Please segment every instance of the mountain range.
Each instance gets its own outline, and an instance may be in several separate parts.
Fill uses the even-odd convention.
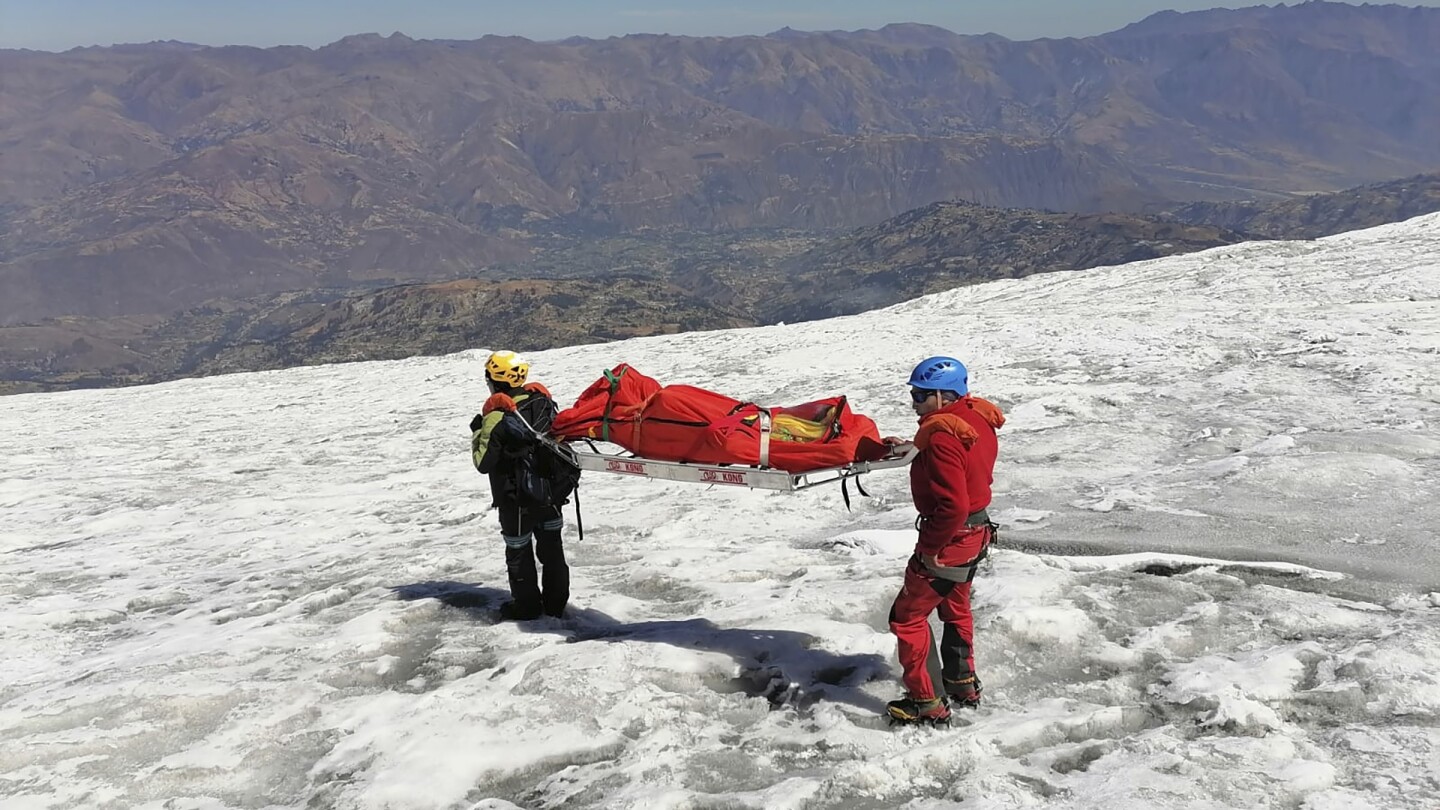
[[[600,236],[678,230],[794,229],[825,237],[946,200],[1054,211],[1152,213],[1186,202],[1283,199],[1433,170],[1440,162],[1440,9],[1311,2],[1298,5],[1158,15],[1100,37],[1019,42],[908,24],[854,32],[777,32],[769,36],[702,38],[649,35],[542,43],[507,36],[450,42],[359,34],[321,48],[202,47],[173,43],[0,55],[0,325],[35,323],[48,317],[162,317],[224,299],[327,290],[333,295],[408,283],[479,277],[535,260],[555,232]]]

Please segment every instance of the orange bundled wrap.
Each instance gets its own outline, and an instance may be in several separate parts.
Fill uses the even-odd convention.
[[[760,465],[764,413],[769,412],[768,466],[794,473],[843,466],[855,461],[874,461],[890,453],[872,420],[850,410],[845,396],[831,397],[791,407],[767,409],[689,385],[664,386],[625,363],[606,372],[582,393],[574,406],[558,413],[550,433],[560,440],[592,439],[614,443],[645,459],[703,464]]]

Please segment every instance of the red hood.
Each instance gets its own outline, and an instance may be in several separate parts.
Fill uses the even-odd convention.
[[[959,438],[966,447],[970,447],[979,436],[975,429],[959,413],[963,410],[973,410],[994,428],[998,429],[1004,425],[1005,419],[999,408],[985,399],[967,396],[942,408],[928,414],[920,419],[920,426],[913,443],[922,450],[927,448],[935,432],[946,432]]]

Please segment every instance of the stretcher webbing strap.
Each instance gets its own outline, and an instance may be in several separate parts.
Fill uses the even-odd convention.
[[[839,437],[842,429],[840,415],[845,408],[847,402],[846,397],[842,395],[829,412],[829,424],[825,435],[823,436],[822,441],[831,441]]]
[[[609,432],[610,414],[614,401],[614,395],[620,384],[620,376],[624,374],[624,369],[619,376],[607,369],[603,373],[609,384],[609,390],[604,411],[601,418],[601,440],[610,441]]]
[[[851,507],[851,500],[848,491],[848,483],[852,477],[847,475],[841,479],[842,487],[842,497],[847,510],[850,511]],[[853,477],[857,490],[862,496],[869,497],[869,493],[864,489],[862,484],[858,475]]]
[[[763,408],[758,408],[759,442],[759,467],[764,468],[769,468],[769,451],[771,432],[771,415],[769,409]]]
[[[704,421],[670,419],[659,417],[642,417],[636,420],[637,423],[648,423],[674,425],[699,428],[706,428],[710,427],[712,423]]]

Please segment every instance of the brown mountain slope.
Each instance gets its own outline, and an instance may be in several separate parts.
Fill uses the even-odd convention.
[[[986,280],[1126,263],[1193,251],[1241,241],[1240,235],[1214,227],[1119,214],[1071,214],[991,208],[963,202],[936,203],[818,246],[787,261],[780,267],[786,282],[753,304],[762,321],[798,321],[858,313],[961,285]]]
[[[367,359],[393,359],[423,354],[446,354],[479,345],[502,345],[520,350],[599,342],[638,336],[735,327],[752,323],[744,314],[698,300],[677,288],[663,283],[616,277],[605,281],[517,281],[493,282],[465,279],[435,284],[403,286],[340,300],[320,308],[285,305],[262,311],[258,320],[271,335],[245,341],[226,333],[210,355],[193,363],[190,373],[199,374]]]
[[[673,285],[640,279],[614,278],[601,282],[574,280],[485,281],[474,279],[395,287],[356,296],[338,297],[331,293],[287,294],[268,299],[203,306],[160,321],[128,319],[59,319],[35,326],[0,327],[0,394],[133,384],[185,377],[313,364],[449,353],[476,346],[501,345],[521,350],[599,342],[637,336],[753,325],[746,314],[702,300]]]
[[[510,37],[451,43],[358,35],[323,48],[199,48],[165,45],[43,53],[0,51],[0,323],[26,322],[49,314],[169,312],[213,297],[453,278],[529,253],[536,222],[595,228],[854,227],[945,198],[1076,211],[1156,209],[1168,200],[1223,199],[1331,188],[1431,169],[1440,158],[1439,10],[1308,3],[1298,6],[1158,17],[1100,38],[1019,42],[899,25],[876,32],[796,34],[725,39],[648,36],[543,44]]]
[[[114,315],[169,312],[220,296],[247,296],[317,287],[378,286],[419,278],[439,279],[473,274],[487,264],[525,256],[524,238],[468,227],[447,215],[426,210],[423,198],[411,186],[407,170],[389,163],[346,158],[285,133],[263,133],[194,152],[134,175],[95,184],[11,217],[0,245],[15,257],[0,265],[0,280],[11,293],[0,305],[0,323],[56,312]]]
[[[726,236],[670,234],[551,241],[544,259],[510,269],[552,276],[548,280],[500,281],[474,279],[397,287],[347,297],[330,293],[286,294],[262,300],[204,306],[152,324],[129,319],[60,319],[38,326],[0,328],[1,390],[12,392],[131,383],[215,373],[363,359],[386,359],[500,345],[526,350],[650,334],[724,328],[853,312],[984,279],[1090,267],[1193,250],[1234,241],[1216,229],[1125,215],[1072,215],[951,203],[930,206],[844,237],[822,243],[786,232],[748,232]],[[627,274],[597,280],[573,278],[594,265],[622,266]]]
[[[1123,215],[1070,215],[945,202],[828,240],[795,231],[748,231],[730,234],[652,231],[597,239],[575,234],[550,233],[535,259],[494,269],[496,278],[408,286],[349,296],[337,291],[293,293],[244,302],[215,302],[169,318],[53,319],[36,326],[0,327],[0,393],[130,384],[194,375],[356,359],[391,358],[501,344],[537,348],[652,333],[726,327],[848,313],[980,280],[1107,265],[1236,242],[1240,235],[1216,226]],[[1279,203],[1187,208],[1182,212],[1289,239],[1366,227],[1440,210],[1435,176],[1420,177]],[[544,280],[505,282],[514,274],[544,276]],[[610,268],[609,279],[590,280],[598,268]]]
[[[979,280],[1106,265],[1234,242],[1240,235],[1215,226],[1122,215],[1067,215],[1036,211],[990,209],[966,203],[934,205],[828,241],[800,231],[754,230],[736,233],[660,231],[604,237],[551,233],[534,259],[493,269],[494,278],[404,287],[348,296],[338,291],[292,293],[244,302],[215,302],[168,318],[52,319],[35,326],[0,327],[0,393],[130,384],[203,374],[345,360],[389,358],[499,344],[537,348],[642,334],[820,317],[872,307]],[[1423,176],[1281,203],[1187,208],[1182,212],[1291,238],[1371,226],[1440,210],[1435,176]],[[590,280],[597,268],[609,268],[609,280]],[[504,282],[511,275],[544,277],[528,282]]]
[[[1211,225],[1262,238],[1317,238],[1347,231],[1401,221],[1440,210],[1440,173],[1431,173],[1329,194],[1317,194],[1277,203],[1192,203],[1170,213],[1175,219],[1198,225]]]

